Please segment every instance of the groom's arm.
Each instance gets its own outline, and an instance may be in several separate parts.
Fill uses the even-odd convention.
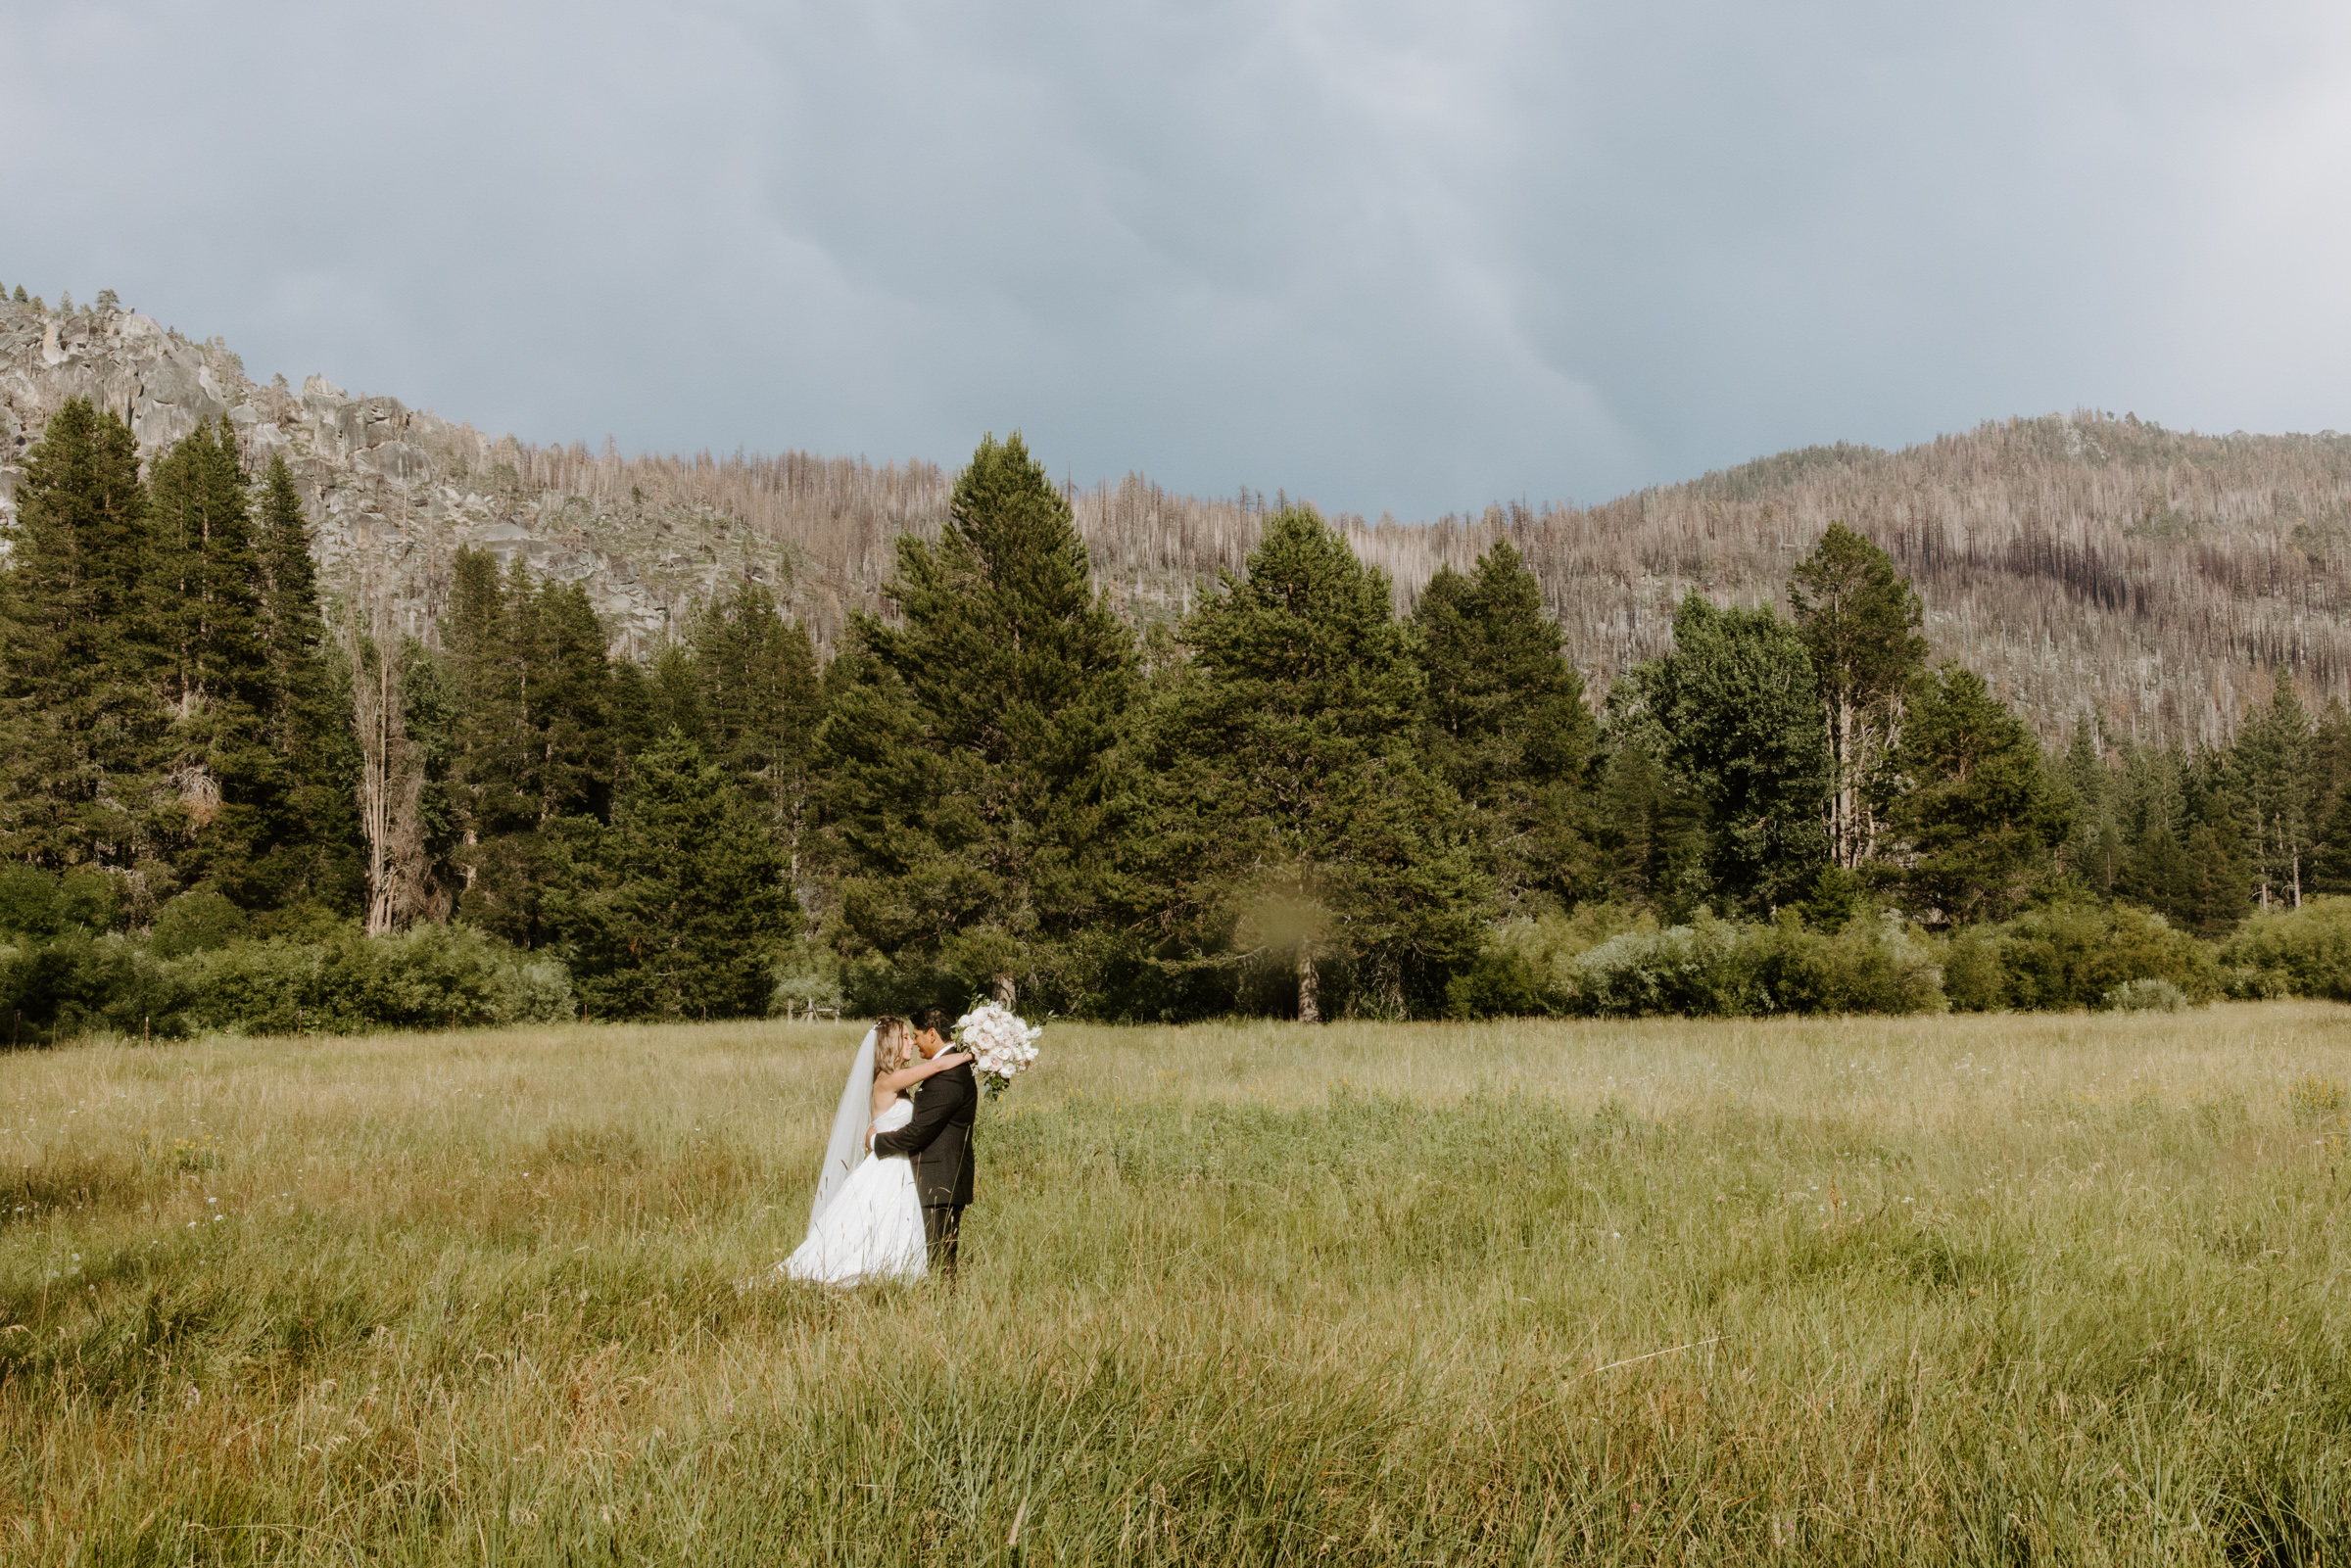
[[[910,1157],[928,1148],[949,1123],[968,1091],[964,1083],[951,1074],[943,1074],[930,1080],[922,1094],[917,1097],[915,1114],[905,1128],[873,1136],[871,1151],[876,1158]]]

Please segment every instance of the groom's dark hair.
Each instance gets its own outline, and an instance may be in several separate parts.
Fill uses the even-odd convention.
[[[915,1011],[912,1016],[912,1023],[916,1029],[936,1032],[944,1035],[948,1021],[943,1009],[936,1007],[927,1007]]]

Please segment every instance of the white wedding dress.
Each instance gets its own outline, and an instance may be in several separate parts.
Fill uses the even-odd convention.
[[[910,1160],[904,1157],[879,1158],[864,1154],[849,1169],[813,1217],[805,1240],[777,1269],[792,1279],[840,1286],[884,1280],[908,1281],[922,1277],[927,1263],[924,1224]],[[899,1130],[912,1119],[912,1102],[900,1097],[872,1122],[876,1134]]]

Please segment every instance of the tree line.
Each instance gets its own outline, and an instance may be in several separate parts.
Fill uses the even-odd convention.
[[[707,601],[649,661],[615,657],[583,589],[459,551],[437,637],[397,638],[356,606],[321,604],[299,496],[282,461],[246,473],[227,423],[197,430],[143,466],[123,421],[79,400],[61,408],[26,464],[0,592],[0,903],[19,1012],[238,1022],[498,1019],[572,1009],[597,1019],[755,1016],[796,995],[881,1009],[992,991],[1031,1009],[1111,1018],[1405,1016],[1642,1006],[1672,986],[1582,956],[1540,984],[1526,955],[1562,944],[1688,966],[1702,950],[1755,954],[1724,1007],[1884,1006],[1819,967],[1841,952],[1919,1006],[1932,968],[1962,1005],[2027,1004],[2039,981],[1968,980],[1967,931],[2056,929],[2048,911],[2149,911],[2162,930],[2218,942],[2251,913],[2351,888],[2351,715],[2307,713],[2289,677],[2225,747],[2140,747],[2083,719],[2053,755],[1973,670],[1930,656],[1918,594],[1886,552],[1843,524],[1826,530],[1786,586],[1789,612],[1682,600],[1667,647],[1591,701],[1529,565],[1501,538],[1463,570],[1439,569],[1402,617],[1385,575],[1312,510],[1271,514],[1248,557],[1176,622],[1137,629],[1095,588],[1071,502],[1018,438],[984,441],[955,482],[936,541],[901,535],[885,613],[856,613],[831,660],[757,582]],[[355,943],[448,927],[464,939],[369,948]]]

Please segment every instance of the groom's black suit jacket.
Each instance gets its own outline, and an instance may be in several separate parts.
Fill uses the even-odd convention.
[[[922,1207],[964,1207],[972,1202],[974,1172],[973,1130],[979,1092],[972,1065],[968,1062],[925,1080],[914,1098],[915,1112],[907,1127],[873,1137],[872,1152],[876,1158],[910,1157]]]

